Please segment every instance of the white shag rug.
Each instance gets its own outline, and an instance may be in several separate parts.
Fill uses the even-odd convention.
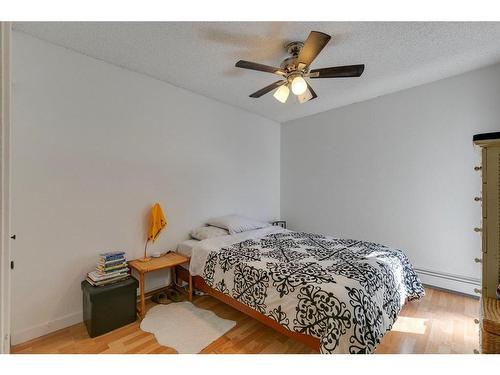
[[[153,333],[158,342],[162,345],[174,348],[181,354],[193,354],[198,353],[207,346],[235,326],[236,322],[220,318],[216,314],[211,311],[201,309],[189,302],[185,301],[184,302],[172,303],[165,305],[157,305],[149,310],[140,325],[141,330]]]

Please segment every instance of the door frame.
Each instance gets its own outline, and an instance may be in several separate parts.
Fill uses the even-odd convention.
[[[10,153],[11,119],[11,22],[0,22],[0,213],[0,323],[0,353],[10,353],[11,331],[11,267],[10,230],[10,182],[11,178]]]

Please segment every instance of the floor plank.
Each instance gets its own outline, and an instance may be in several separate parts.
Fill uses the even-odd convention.
[[[472,298],[431,288],[426,288],[427,295],[421,300],[407,303],[391,331],[386,334],[376,351],[377,354],[392,353],[471,353],[478,348],[478,327],[473,320],[479,315],[479,301]],[[176,349],[160,346],[152,334],[141,331],[138,321],[104,335],[92,339],[88,335],[83,323],[68,327],[39,338],[12,347],[12,353],[32,354],[37,353],[59,353],[63,354],[76,353],[105,353],[109,354],[130,353],[174,354]],[[235,320],[237,323],[235,327],[205,348],[202,353],[314,353],[307,346],[273,330],[253,319],[209,296],[195,297],[193,303],[199,307],[213,311],[222,318]],[[153,302],[148,302],[147,308],[154,306]]]

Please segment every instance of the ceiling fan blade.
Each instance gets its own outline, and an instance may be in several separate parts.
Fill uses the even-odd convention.
[[[313,89],[307,81],[306,81],[308,88],[308,89],[311,93],[312,97],[310,100],[317,98],[317,95]]]
[[[359,77],[363,72],[365,67],[364,64],[354,65],[333,67],[317,69],[310,70],[309,77],[312,78],[336,78],[355,77]]]
[[[297,96],[298,99],[301,104],[314,99],[318,97],[317,96],[315,92],[309,84],[308,82],[307,85],[308,89],[302,94]]]
[[[285,71],[284,71],[280,68],[270,66],[257,63],[243,60],[239,60],[235,65],[235,66],[240,68],[253,70],[271,73],[281,75],[286,75]]]
[[[315,31],[311,31],[307,39],[304,43],[304,45],[299,54],[297,61],[299,63],[305,64],[308,67],[326,45],[331,38],[331,36],[321,32]]]
[[[254,98],[258,98],[277,88],[288,82],[285,80],[279,80],[257,91],[250,95],[248,96]]]

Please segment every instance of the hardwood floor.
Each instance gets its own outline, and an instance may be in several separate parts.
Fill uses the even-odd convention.
[[[475,299],[426,287],[427,294],[422,300],[407,303],[392,330],[386,334],[376,351],[378,353],[472,353],[478,346],[478,327],[473,320],[478,317],[479,301]],[[174,349],[159,345],[152,334],[141,331],[138,321],[107,334],[91,339],[88,335],[83,323],[78,324],[13,347],[12,353],[150,353],[154,354],[165,353],[177,353]],[[193,303],[199,307],[213,311],[222,318],[235,320],[237,324],[234,328],[204,349],[201,353],[312,353],[311,349],[269,328],[249,317],[209,296],[194,297]],[[150,301],[147,308],[153,305]]]

